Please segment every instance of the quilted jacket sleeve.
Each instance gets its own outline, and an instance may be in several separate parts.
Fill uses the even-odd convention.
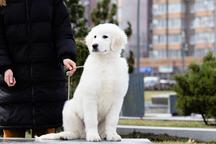
[[[74,61],[76,61],[76,46],[72,31],[71,24],[69,20],[69,15],[67,11],[66,7],[63,1],[64,0],[55,0],[54,9],[54,23],[55,43],[57,51],[58,56],[61,61],[66,58],[69,58],[73,60]]]
[[[12,67],[12,63],[9,57],[9,55],[6,44],[4,29],[3,22],[3,18],[2,11],[0,8],[0,74],[3,74],[5,71],[6,70]]]

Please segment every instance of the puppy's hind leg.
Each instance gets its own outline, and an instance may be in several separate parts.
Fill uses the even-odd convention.
[[[84,125],[81,119],[79,118],[74,109],[74,105],[72,100],[70,101],[68,101],[65,105],[63,111],[63,122],[64,132],[62,132],[61,136],[60,134],[60,139],[64,139],[68,140],[81,138],[84,136],[82,136],[84,132]]]

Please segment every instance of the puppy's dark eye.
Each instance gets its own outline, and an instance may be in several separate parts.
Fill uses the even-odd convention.
[[[94,38],[98,37],[96,36],[95,34]]]
[[[106,39],[109,37],[107,35],[103,35],[103,38]]]

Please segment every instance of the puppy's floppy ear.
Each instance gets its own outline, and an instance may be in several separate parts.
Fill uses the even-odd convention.
[[[115,32],[112,38],[111,49],[114,50],[119,50],[124,49],[126,44],[127,44],[127,36],[123,30],[121,30],[118,26],[118,30],[116,31]]]

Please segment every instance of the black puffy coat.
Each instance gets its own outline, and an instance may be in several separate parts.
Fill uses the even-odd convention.
[[[62,0],[7,0],[7,7],[0,7],[0,72],[2,78],[6,69],[11,68],[14,73],[14,76],[17,82],[15,86],[10,89],[2,79],[0,81],[0,128],[50,128],[57,127],[62,125],[62,109],[66,98],[65,77],[63,69],[62,60],[68,58],[75,60],[75,45],[67,11],[65,6]]]

